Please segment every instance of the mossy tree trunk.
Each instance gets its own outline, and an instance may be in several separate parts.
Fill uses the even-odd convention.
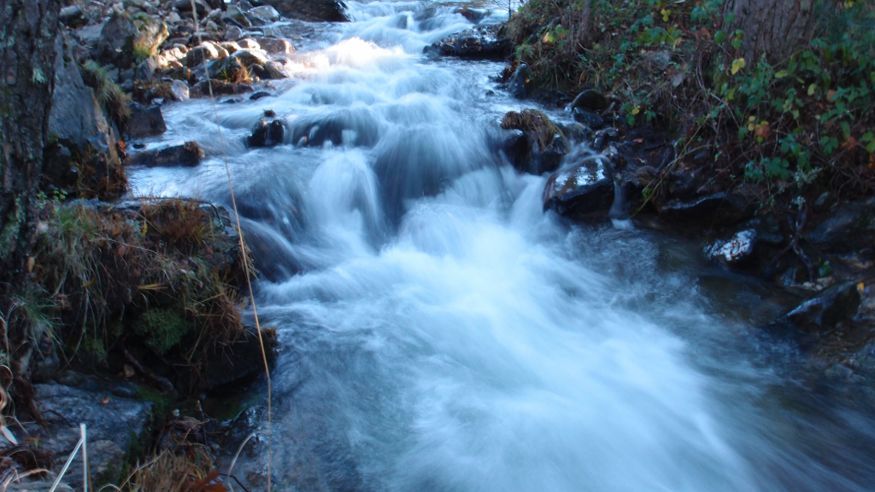
[[[814,0],[727,0],[724,11],[730,20],[732,28],[744,31],[743,55],[750,64],[764,56],[772,63],[784,61],[795,51],[805,46],[812,37],[816,26],[818,1]]]
[[[0,129],[0,272],[4,273],[2,280],[8,281],[21,271],[26,250],[32,238],[35,198],[42,172],[53,86],[55,53],[54,45],[58,30],[58,16],[61,0],[0,0],[0,114],[2,118]]]

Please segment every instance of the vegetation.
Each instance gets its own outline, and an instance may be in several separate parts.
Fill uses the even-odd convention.
[[[98,100],[110,116],[119,126],[123,126],[131,114],[130,107],[131,97],[121,89],[113,80],[104,67],[92,60],[88,60],[81,66],[83,78],[86,84],[93,88]]]
[[[657,125],[669,128],[680,138],[674,169],[703,165],[701,158],[693,162],[692,155],[706,155],[713,179],[725,187],[744,185],[759,191],[765,205],[805,203],[829,191],[833,199],[875,192],[875,107],[870,103],[875,93],[875,8],[868,2],[818,2],[814,15],[817,21],[806,42],[783,58],[762,54],[752,60],[744,31],[722,0],[703,0],[677,3],[660,0],[529,0],[511,20],[508,31],[516,45],[515,63],[527,63],[536,85],[569,93],[589,86],[609,94],[615,100],[614,113],[627,125]]]

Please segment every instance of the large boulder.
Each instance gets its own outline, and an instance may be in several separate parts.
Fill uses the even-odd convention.
[[[425,52],[431,54],[438,54],[442,56],[451,56],[469,59],[491,59],[498,60],[503,59],[510,55],[512,46],[511,42],[504,36],[502,25],[489,25],[487,26],[480,26],[447,37],[438,42],[426,47]]]
[[[545,186],[543,197],[543,206],[545,210],[549,209],[569,218],[581,220],[606,217],[612,205],[614,198],[614,186],[612,181],[606,176],[601,162],[596,157],[586,160],[580,164],[555,172],[549,177]]]
[[[183,166],[190,167],[197,166],[205,155],[203,150],[195,141],[188,141],[181,145],[166,147],[156,150],[143,151],[128,157],[127,164],[132,165],[140,165],[148,167],[167,166]]]
[[[79,196],[112,199],[121,195],[127,189],[127,182],[118,151],[118,134],[95,95],[93,90],[85,84],[79,67],[65,48],[63,37],[59,36],[56,43],[56,60],[54,86],[48,129],[50,144],[47,155],[44,178],[60,188]]]
[[[848,281],[828,288],[803,302],[783,316],[779,323],[791,325],[805,332],[821,333],[835,328],[841,323],[849,321],[856,315],[861,302],[861,285],[854,281]]]
[[[136,103],[131,103],[131,115],[125,127],[125,132],[132,138],[141,138],[151,136],[160,135],[166,131],[166,126],[160,106],[156,105],[146,106]]]
[[[341,0],[262,0],[261,4],[272,6],[283,16],[293,18],[310,21],[344,22],[349,20],[346,13],[346,4]]]
[[[246,144],[251,147],[272,147],[284,143],[287,132],[288,133],[286,125],[284,121],[276,119],[270,120],[266,118],[262,118],[255,125],[250,135],[246,140]]]
[[[97,59],[105,63],[109,63],[121,68],[129,68],[141,60],[157,53],[157,49],[169,36],[167,25],[149,16],[139,17],[135,20],[123,12],[115,12],[104,24],[95,48],[94,54]]]

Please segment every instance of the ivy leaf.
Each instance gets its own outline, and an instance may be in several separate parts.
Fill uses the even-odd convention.
[[[736,74],[746,66],[746,62],[744,58],[736,58],[731,64],[730,70],[732,75]]]

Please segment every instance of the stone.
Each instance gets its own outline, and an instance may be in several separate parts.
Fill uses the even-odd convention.
[[[267,5],[263,5],[250,9],[247,13],[251,16],[253,16],[258,18],[265,22],[271,22],[275,21],[279,19],[281,15],[273,6]]]
[[[176,101],[180,102],[188,100],[190,97],[190,90],[188,84],[181,80],[177,80],[175,79],[170,82],[170,91],[172,98]]]
[[[149,57],[138,64],[134,70],[133,77],[136,80],[147,81],[152,79],[159,67],[159,61],[154,57]]]
[[[212,90],[212,95],[233,95],[247,93],[253,91],[252,85],[244,83],[237,83],[215,79],[211,80],[204,80],[194,85],[191,90],[192,97],[203,96],[209,96]]]
[[[247,145],[251,147],[272,147],[284,143],[284,139],[287,132],[286,126],[284,122],[280,120],[269,120],[263,117],[254,127],[250,135],[246,141]]]
[[[591,159],[572,167],[555,172],[549,177],[545,186],[543,197],[543,210],[553,210],[561,215],[575,219],[585,219],[606,217],[614,198],[614,186],[611,180],[606,176],[602,164],[596,159]]]
[[[269,97],[272,95],[268,92],[264,91],[260,91],[256,92],[250,96],[250,100],[257,100],[265,97]]]
[[[281,38],[269,37],[260,37],[255,39],[261,48],[267,53],[271,55],[276,55],[289,56],[295,54],[296,51],[293,45],[287,40]]]
[[[69,27],[74,28],[85,25],[87,21],[86,21],[82,7],[74,4],[61,8],[59,15],[60,22]]]
[[[346,4],[341,0],[261,0],[262,4],[271,6],[277,9],[281,15],[286,17],[309,21],[326,22],[345,22],[349,20],[346,14]]]
[[[589,111],[576,107],[571,110],[572,112],[573,118],[578,122],[593,130],[597,130],[603,128],[605,125],[605,119],[597,113]]]
[[[137,103],[131,103],[131,115],[125,127],[125,131],[128,136],[132,138],[141,138],[151,136],[160,135],[166,131],[166,126],[160,106],[154,105],[147,107]]]
[[[757,231],[754,229],[745,229],[735,233],[731,238],[723,240],[718,240],[705,247],[705,255],[709,260],[716,261],[729,265],[737,264],[747,259],[753,254],[757,241]]]
[[[806,300],[788,313],[784,315],[782,321],[788,322],[799,329],[808,332],[821,332],[835,328],[838,324],[849,321],[855,316],[860,305],[861,299],[858,282],[854,281],[847,281],[831,287]]]
[[[742,221],[750,217],[753,212],[753,206],[748,200],[736,194],[725,192],[714,193],[689,199],[673,199],[657,205],[657,211],[664,219],[685,225],[728,226]]]
[[[153,408],[152,402],[140,401],[127,396],[134,392],[91,377],[79,376],[75,387],[57,383],[34,384],[34,400],[46,424],[45,428],[33,431],[39,438],[40,448],[51,453],[53,470],[58,472],[80,438],[79,424],[85,424],[88,437],[88,454],[91,476],[96,480],[100,478],[112,483],[118,480],[131,451],[148,430]],[[83,479],[81,466],[71,466],[64,479],[71,487],[81,490]],[[106,483],[96,483],[97,488]]]
[[[212,7],[202,0],[194,0],[194,6],[196,14],[202,18],[212,11]],[[192,0],[176,0],[173,4],[175,9],[182,13],[192,13]]]
[[[508,90],[512,96],[518,99],[523,99],[527,97],[531,88],[531,72],[527,64],[521,63],[514,71],[507,83]]]
[[[205,155],[203,150],[195,141],[188,141],[181,145],[171,146],[156,150],[146,151],[140,152],[129,157],[127,161],[127,165],[139,165],[148,167],[169,166],[178,166],[193,167],[198,165]]]
[[[842,204],[829,211],[826,218],[805,234],[805,239],[823,249],[836,252],[847,252],[875,246],[875,198],[868,199]]]
[[[208,73],[210,78],[232,82],[247,82],[250,78],[250,74],[245,64],[242,62],[240,57],[227,57],[227,58],[211,61],[208,67]]]
[[[104,63],[110,63],[123,68],[130,67],[134,60],[133,52],[134,48],[134,41],[139,34],[137,27],[131,19],[124,13],[115,12],[106,22],[101,30],[100,37],[95,48],[95,58]]]
[[[236,339],[224,346],[216,347],[206,355],[202,372],[203,376],[199,383],[199,390],[204,391],[213,391],[232,384],[242,383],[264,374],[264,368],[260,342],[255,328],[247,327],[243,334]],[[262,330],[262,337],[266,350],[271,353],[276,347],[276,333],[272,330]]]
[[[232,57],[238,59],[244,66],[248,67],[254,64],[257,64],[262,66],[266,65],[269,60],[267,57],[265,52],[259,49],[241,49],[233,53]]]
[[[571,109],[576,108],[596,113],[599,113],[608,108],[608,100],[600,93],[591,89],[585,89],[577,95],[570,105]]]
[[[531,109],[527,109],[520,112],[513,111],[506,113],[501,122],[501,128],[508,130],[521,130],[527,137],[528,145],[525,152],[511,158],[511,162],[517,162],[521,171],[539,174],[556,170],[562,159],[570,150],[570,144],[561,129],[542,112]],[[521,151],[525,149],[521,147],[516,148]]]
[[[204,42],[188,51],[183,61],[184,65],[190,68],[195,67],[208,60],[217,60],[222,59],[228,56],[227,50],[213,42],[205,41]]]
[[[512,45],[508,39],[503,35],[502,26],[495,25],[480,26],[451,35],[425,48],[423,52],[433,55],[450,56],[468,59],[493,60],[499,60],[507,58],[511,54]]]

